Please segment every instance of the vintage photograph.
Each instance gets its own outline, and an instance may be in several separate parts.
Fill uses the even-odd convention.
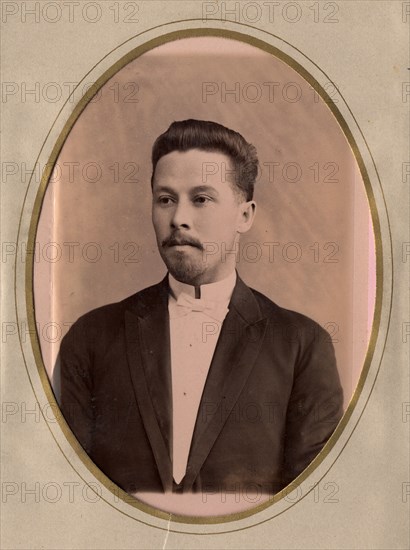
[[[292,484],[330,443],[357,386],[372,329],[375,295],[375,247],[371,215],[364,184],[351,145],[330,109],[334,89],[329,85],[325,98],[290,65],[261,48],[226,38],[200,37],[171,41],[152,49],[123,66],[97,91],[71,129],[55,163],[44,198],[36,236],[41,246],[34,267],[34,293],[36,317],[41,326],[50,321],[56,324],[55,338],[39,333],[43,361],[57,402],[74,437],[98,469],[125,492],[160,509],[188,515],[212,515],[251,508]]]
[[[261,549],[268,550],[408,549],[410,485],[408,466],[410,407],[408,376],[410,329],[408,282],[410,240],[408,235],[410,164],[408,156],[410,89],[408,56],[410,1],[394,0],[255,0],[98,0],[94,1],[8,0],[1,2],[1,332],[1,548],[13,550]]]

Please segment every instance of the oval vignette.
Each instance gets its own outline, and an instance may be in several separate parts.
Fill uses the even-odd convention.
[[[77,119],[62,147],[46,190],[37,228],[34,273],[35,312],[43,361],[54,390],[58,394],[58,377],[53,374],[61,338],[80,315],[102,305],[118,301],[161,280],[166,271],[158,253],[151,221],[150,156],[152,143],[173,121],[191,118],[214,120],[238,131],[257,148],[262,171],[254,189],[258,210],[253,229],[243,237],[237,269],[244,281],[283,307],[300,312],[312,318],[329,331],[334,345],[347,408],[357,385],[370,339],[375,301],[376,275],[375,246],[371,214],[362,177],[350,145],[332,112],[316,91],[291,67],[270,53],[236,40],[213,37],[195,37],[168,42],[144,53],[124,66],[105,83]],[[251,510],[264,502],[264,497],[243,492],[236,494],[177,495],[138,494],[138,499],[150,506],[184,516],[219,516]]]

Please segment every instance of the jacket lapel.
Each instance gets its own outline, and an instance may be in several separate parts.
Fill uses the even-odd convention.
[[[259,352],[266,331],[267,319],[262,316],[259,306],[252,292],[238,276],[232,297],[229,306],[229,311],[224,321],[212,361],[202,397],[194,431],[186,474],[182,482],[184,491],[190,491],[201,468],[226,421],[247,381]]]
[[[171,460],[172,452],[172,396],[168,309],[168,281],[166,277],[162,282],[139,293],[138,299],[125,313],[125,325],[127,353],[131,377],[142,420],[152,448],[164,490],[171,490],[173,481]]]

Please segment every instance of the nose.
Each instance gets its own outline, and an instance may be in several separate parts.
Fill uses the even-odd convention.
[[[191,226],[191,215],[189,205],[184,201],[179,201],[175,206],[171,220],[171,228],[176,229],[180,228],[189,229]]]

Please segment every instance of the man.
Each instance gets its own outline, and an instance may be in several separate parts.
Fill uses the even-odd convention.
[[[242,281],[236,272],[234,251],[241,235],[251,228],[256,210],[253,193],[258,167],[257,151],[240,134],[213,122],[187,120],[173,123],[155,142],[152,154],[152,218],[160,254],[169,272],[162,281],[123,300],[91,311],[77,321],[62,342],[60,353],[61,367],[61,408],[66,419],[80,443],[98,467],[125,491],[166,491],[185,492],[237,490],[275,493],[296,478],[322,449],[342,416],[342,391],[329,335],[316,323],[303,315],[283,309]]]

